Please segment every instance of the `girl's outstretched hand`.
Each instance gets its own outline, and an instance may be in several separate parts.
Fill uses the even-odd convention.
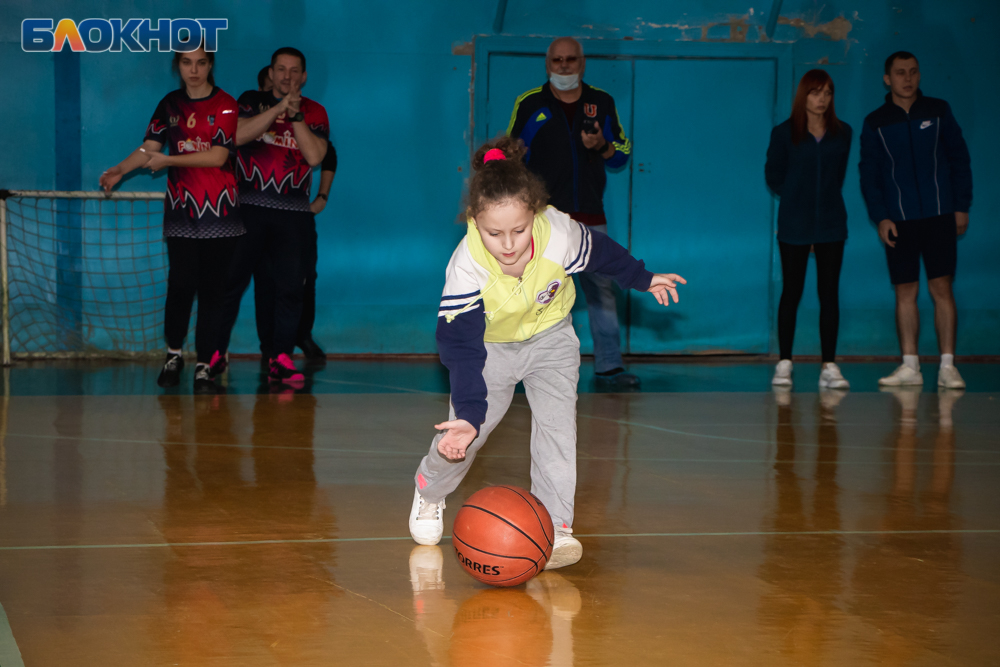
[[[475,440],[477,432],[474,426],[462,419],[457,419],[453,421],[448,421],[435,425],[434,429],[446,431],[445,435],[438,443],[437,447],[439,452],[448,459],[455,460],[464,459],[467,447]]]
[[[687,284],[687,281],[682,277],[676,274],[671,273],[669,274],[654,274],[648,292],[652,293],[659,303],[664,306],[668,306],[670,301],[672,295],[674,303],[678,303],[677,283]]]

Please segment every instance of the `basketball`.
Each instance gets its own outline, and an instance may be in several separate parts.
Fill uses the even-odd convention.
[[[470,496],[456,515],[452,533],[456,555],[464,570],[478,581],[498,587],[516,586],[527,581],[543,570],[552,552],[554,536],[554,528],[550,515],[542,503],[528,491],[514,486],[496,486],[485,488]]]

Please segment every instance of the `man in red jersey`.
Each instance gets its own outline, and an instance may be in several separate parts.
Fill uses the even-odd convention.
[[[291,361],[301,315],[304,274],[303,249],[311,229],[310,192],[312,168],[320,164],[326,153],[330,126],[324,106],[300,95],[307,79],[305,56],[296,49],[284,46],[272,55],[270,71],[272,91],[246,91],[238,100],[240,115],[236,138],[241,208],[247,232],[237,249],[223,306],[223,324],[219,359],[226,353],[243,294],[253,276],[263,290],[263,305],[274,304],[259,311],[269,315],[258,320],[258,332],[271,380],[292,384],[301,383],[304,378]],[[221,372],[221,363],[212,370]]]

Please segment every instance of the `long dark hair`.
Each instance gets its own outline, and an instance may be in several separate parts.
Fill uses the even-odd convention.
[[[797,145],[808,133],[808,126],[806,105],[808,96],[812,91],[821,90],[828,85],[831,93],[831,100],[824,114],[826,129],[831,135],[835,135],[840,130],[840,122],[836,115],[834,106],[834,84],[832,79],[826,71],[819,69],[814,69],[807,72],[800,80],[793,104],[791,115],[791,133],[793,143]]]
[[[185,54],[191,52],[185,52],[175,51],[172,61],[172,70],[180,76],[181,89],[185,88],[185,83],[179,72],[179,67],[181,59]],[[205,54],[211,66],[208,75],[207,80],[210,85],[215,86],[214,73],[215,52],[211,52],[205,51]],[[203,39],[198,48],[204,50],[205,44]]]

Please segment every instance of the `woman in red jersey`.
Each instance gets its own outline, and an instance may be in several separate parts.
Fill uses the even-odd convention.
[[[203,46],[192,52],[175,52],[173,64],[182,81],[182,87],[166,95],[159,103],[147,128],[144,142],[123,161],[102,174],[100,184],[108,193],[127,174],[136,168],[147,168],[154,172],[168,167],[167,191],[164,203],[164,230],[169,262],[168,284],[165,310],[166,360],[157,382],[162,387],[177,386],[183,363],[181,349],[187,333],[194,297],[198,296],[199,310],[195,340],[197,356],[194,386],[196,392],[215,392],[215,385],[207,370],[212,362],[221,294],[238,237],[245,233],[238,206],[238,192],[235,174],[229,159],[237,128],[238,107],[234,98],[213,84],[214,53],[205,51]],[[162,152],[164,144],[169,147],[168,155]]]

